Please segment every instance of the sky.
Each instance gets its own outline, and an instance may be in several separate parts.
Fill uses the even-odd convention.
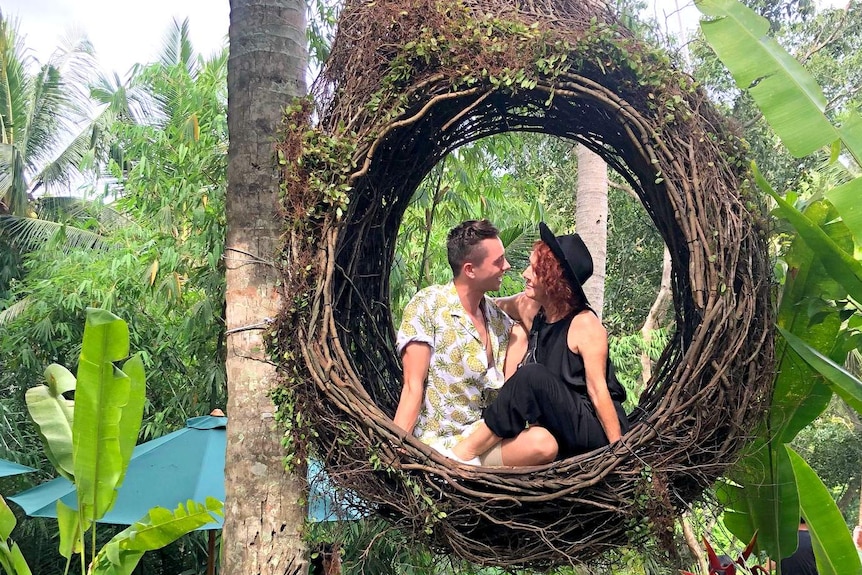
[[[174,17],[181,21],[189,17],[192,42],[197,52],[207,55],[219,50],[226,41],[229,18],[229,0],[150,0],[143,2],[124,0],[3,0],[1,9],[5,15],[17,17],[20,32],[26,36],[26,44],[41,62],[46,61],[63,36],[74,27],[84,31],[94,46],[100,69],[105,72],[117,72],[122,78],[134,64],[154,61],[162,45],[162,40]],[[688,29],[697,25],[698,13],[691,0],[653,0],[647,13],[661,23],[666,22],[673,32],[681,25]],[[676,12],[677,6],[682,7],[678,17]]]
[[[74,28],[84,31],[94,46],[99,67],[103,72],[116,72],[123,78],[135,63],[148,63],[156,60],[164,37],[174,18],[178,20],[189,19],[192,44],[198,53],[208,55],[219,50],[227,41],[229,17],[229,0],[149,0],[142,2],[123,0],[2,0],[2,14],[18,19],[19,33],[26,36],[25,44],[41,62],[46,61],[55,47],[61,44],[61,38]]]

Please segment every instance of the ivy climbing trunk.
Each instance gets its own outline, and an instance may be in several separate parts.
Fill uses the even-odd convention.
[[[594,267],[593,277],[584,284],[584,292],[591,305],[601,319],[602,314],[606,273],[608,202],[608,175],[607,166],[602,158],[581,144],[577,144],[577,164],[578,168],[575,231],[582,237],[592,256]]]
[[[274,416],[276,409],[269,397],[276,385],[275,369],[268,360],[263,339],[267,319],[275,316],[280,306],[276,271],[272,263],[279,250],[279,174],[273,146],[285,106],[296,96],[305,94],[306,46],[305,3],[300,0],[231,0],[228,75],[228,124],[229,132],[227,201],[226,292],[228,409],[225,518],[222,542],[222,575],[265,575],[302,573],[307,569],[301,531],[306,512],[303,505],[305,481],[297,472],[286,473],[283,463],[284,454]]]

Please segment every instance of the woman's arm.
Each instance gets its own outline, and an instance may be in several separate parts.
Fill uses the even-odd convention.
[[[621,429],[617,413],[608,389],[606,377],[606,370],[608,355],[608,346],[607,333],[600,321],[590,310],[579,314],[571,322],[567,338],[569,347],[573,352],[579,354],[583,359],[586,375],[587,391],[609,443],[613,443],[621,438]]]
[[[534,300],[526,296],[522,291],[514,295],[496,298],[493,298],[494,303],[503,311],[514,320],[523,324],[528,333],[531,328],[533,319],[540,309],[540,304]]]

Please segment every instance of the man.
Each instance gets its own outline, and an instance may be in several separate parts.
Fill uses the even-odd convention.
[[[800,517],[800,522],[798,530],[798,545],[796,551],[791,555],[782,559],[780,563],[782,575],[817,575],[817,570],[810,532],[809,531],[805,519]],[[769,569],[774,569],[774,564],[771,560],[768,565]]]
[[[472,432],[481,419],[483,409],[503,382],[505,354],[513,321],[486,296],[486,292],[499,290],[504,275],[510,268],[498,231],[488,220],[469,220],[452,229],[447,238],[448,260],[453,273],[452,284],[431,286],[418,292],[405,308],[396,344],[403,364],[403,387],[394,422],[406,432],[413,434],[442,453],[457,460],[450,449]],[[490,465],[527,465],[553,460],[556,453],[556,443],[552,453],[548,453],[548,432],[541,428],[534,428],[473,460],[464,463]],[[505,458],[511,442],[517,442],[519,457]]]

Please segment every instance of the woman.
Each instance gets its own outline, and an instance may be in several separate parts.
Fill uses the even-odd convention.
[[[467,461],[490,450],[502,441],[501,459],[503,465],[524,465],[546,463],[558,456],[563,458],[595,449],[616,441],[628,430],[628,422],[621,405],[625,400],[625,390],[616,379],[608,355],[607,333],[588,303],[581,284],[592,275],[592,257],[578,234],[556,237],[544,223],[539,223],[541,241],[535,243],[528,268],[522,274],[526,281],[524,293],[498,302],[513,317],[522,319],[529,330],[529,340],[525,357],[485,411],[483,424],[452,450],[459,459]],[[557,450],[538,449],[517,437],[537,426],[546,429],[557,444]]]

